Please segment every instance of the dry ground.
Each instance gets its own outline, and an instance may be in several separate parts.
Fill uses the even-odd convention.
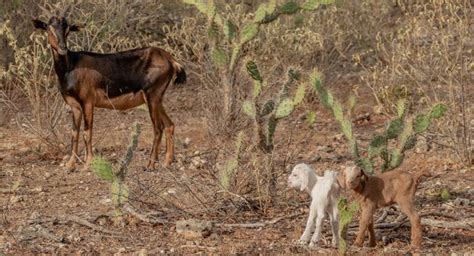
[[[124,112],[101,110],[96,111],[94,141],[95,150],[107,159],[117,162],[126,147],[133,121],[140,121],[143,125],[138,147],[131,165],[129,175],[131,202],[146,209],[157,211],[164,224],[149,224],[132,217],[126,218],[127,224],[120,226],[113,225],[110,217],[113,211],[109,185],[90,171],[79,170],[71,173],[65,172],[62,167],[67,152],[55,152],[44,147],[36,138],[21,131],[14,120],[8,120],[0,129],[0,255],[61,254],[133,254],[146,253],[187,254],[191,253],[222,254],[337,254],[337,251],[326,246],[331,237],[326,226],[322,248],[314,249],[298,246],[292,242],[302,234],[307,213],[308,196],[285,190],[285,177],[280,178],[278,186],[280,199],[264,213],[243,207],[226,207],[221,195],[205,194],[215,190],[207,189],[205,185],[215,186],[216,173],[207,154],[211,149],[216,149],[215,139],[208,136],[204,116],[199,98],[204,94],[198,84],[189,83],[183,87],[173,87],[168,91],[165,106],[176,124],[177,164],[170,170],[159,169],[153,172],[146,172],[142,169],[151,146],[151,128],[146,110],[136,109]],[[446,158],[447,152],[436,145],[431,151],[411,154],[404,167],[416,165],[420,168],[429,168],[432,176],[423,179],[417,194],[417,207],[425,219],[438,220],[459,225],[454,228],[443,228],[424,225],[422,254],[443,255],[474,255],[474,211],[472,205],[474,201],[473,172]],[[299,119],[302,113],[296,113],[293,118],[285,122],[278,132],[283,135],[292,133],[295,138],[289,148],[304,147],[297,159],[291,159],[290,165],[303,160],[320,169],[332,167],[337,169],[345,160],[345,148],[334,123],[325,112],[316,106],[318,119],[314,127],[310,128]],[[402,255],[409,251],[409,229],[395,208],[390,208],[380,223],[401,225],[376,230],[379,237],[377,248],[371,249],[350,248],[350,254],[375,255],[385,253],[391,255]],[[250,223],[266,221],[285,216],[274,224],[256,228],[226,227],[216,227],[208,238],[186,239],[175,232],[175,221],[192,217],[222,223]],[[363,141],[374,130],[383,127],[385,119],[374,115],[371,120],[357,125],[357,130]],[[442,188],[447,188],[450,194],[449,200],[442,200],[439,194]],[[97,230],[78,223],[83,219],[104,230]],[[186,200],[175,197],[182,191],[187,192]],[[184,146],[184,138],[190,138],[190,145]],[[377,216],[384,215],[380,209]]]

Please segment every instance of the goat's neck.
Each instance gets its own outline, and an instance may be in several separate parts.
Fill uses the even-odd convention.
[[[60,83],[61,85],[65,83],[66,82],[65,77],[66,73],[71,70],[70,69],[70,65],[69,56],[70,51],[68,49],[66,54],[64,55],[60,55],[52,49],[54,62],[54,67]]]
[[[317,178],[315,174],[312,171],[308,176],[308,184],[307,191],[311,196],[311,191],[312,191],[314,186],[315,186],[317,182]]]

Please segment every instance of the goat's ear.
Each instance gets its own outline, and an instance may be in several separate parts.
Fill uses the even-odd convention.
[[[299,174],[301,181],[301,186],[300,191],[303,191],[307,189],[309,184],[309,176],[307,171],[300,171]]]
[[[77,25],[73,24],[75,25],[70,25],[69,27],[69,31],[74,32],[79,31],[84,27],[80,25]]]
[[[44,22],[38,19],[33,19],[32,21],[35,28],[45,30],[47,29],[47,24]]]
[[[346,187],[345,184],[345,176],[344,171],[340,172],[339,172],[336,177],[337,183],[338,183],[340,187],[344,188]]]

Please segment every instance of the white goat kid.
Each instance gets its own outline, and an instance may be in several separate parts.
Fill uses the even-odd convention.
[[[327,170],[322,177],[316,175],[313,169],[309,166],[303,163],[300,163],[293,168],[292,172],[288,178],[288,186],[303,191],[307,191],[310,195],[312,199],[310,206],[309,216],[307,222],[304,232],[299,241],[300,243],[307,244],[316,223],[316,229],[311,239],[309,246],[316,246],[321,237],[322,223],[327,212],[328,213],[332,231],[332,246],[337,247],[339,239],[338,234],[338,227],[339,221],[337,203],[340,191],[339,185],[337,181],[337,172]]]

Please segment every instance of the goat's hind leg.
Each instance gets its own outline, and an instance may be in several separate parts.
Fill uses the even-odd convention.
[[[339,214],[338,210],[337,205],[333,205],[335,206],[332,206],[332,210],[328,212],[329,217],[332,231],[332,245],[335,249],[338,246],[339,242]]]
[[[165,111],[162,105],[160,103],[159,110],[160,116],[162,119],[164,125],[164,129],[166,138],[166,154],[164,166],[166,167],[170,165],[174,159],[174,124],[168,116]]]
[[[148,105],[150,117],[152,122],[154,134],[152,149],[150,155],[149,162],[147,166],[148,171],[149,170],[153,170],[155,168],[155,164],[158,158],[159,154],[160,142],[161,142],[163,127],[163,121],[162,123],[159,107],[161,103],[153,101],[155,100],[149,97],[148,96],[146,101]]]

